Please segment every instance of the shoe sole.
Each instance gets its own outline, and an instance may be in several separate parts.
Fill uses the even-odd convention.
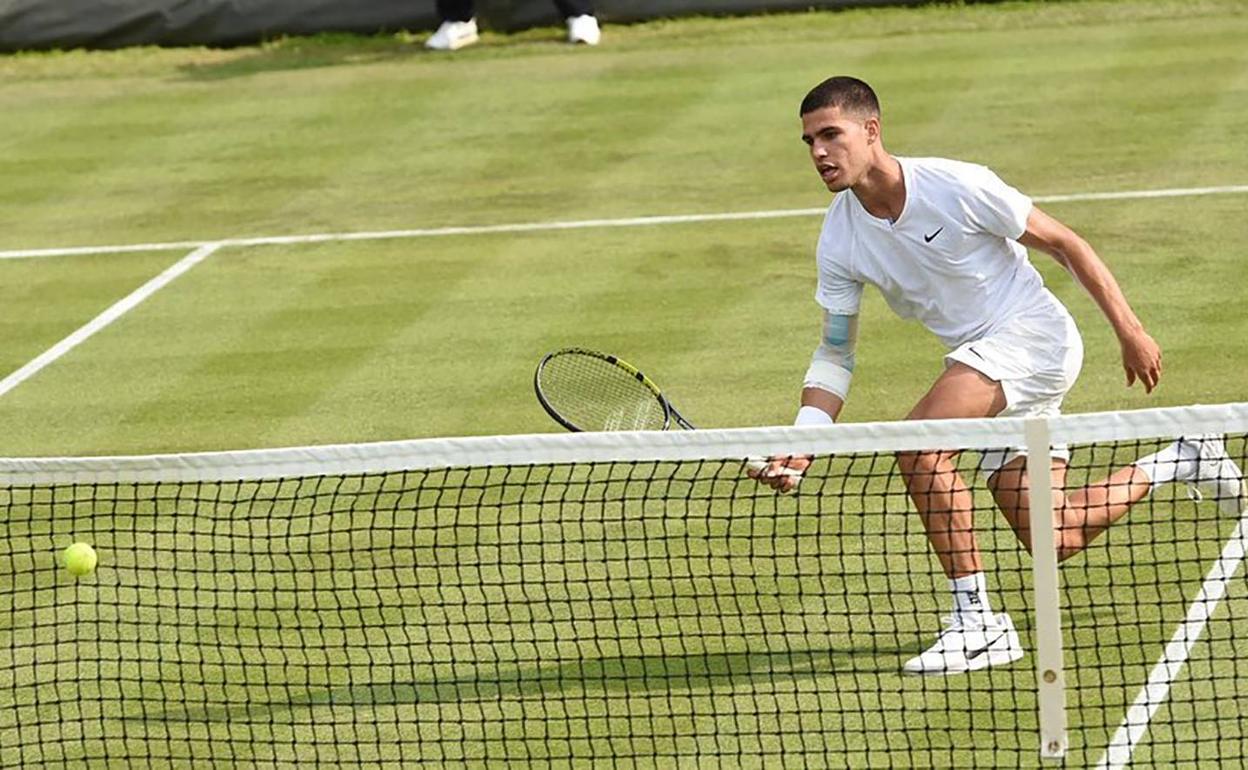
[[[451,51],[455,51],[479,42],[479,35],[475,35],[469,38],[464,38],[453,41],[447,48],[425,45],[430,50]]]

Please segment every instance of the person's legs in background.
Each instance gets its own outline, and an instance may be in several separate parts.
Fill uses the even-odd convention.
[[[448,21],[465,22],[473,20],[474,14],[474,5],[473,0],[436,0],[436,8],[442,21]]]
[[[442,23],[438,29],[425,43],[429,49],[453,51],[479,41],[479,34],[474,15],[473,0],[437,0],[436,5]],[[595,15],[592,0],[555,0],[555,4],[567,25],[569,42],[575,44],[597,45],[601,37],[601,31]]]
[[[438,29],[425,43],[426,47],[431,49],[452,51],[477,42],[479,37],[474,15],[473,0],[437,0],[436,7],[442,22]]]
[[[559,11],[565,19],[568,27],[568,41],[574,44],[581,43],[589,45],[597,45],[600,40],[601,33],[591,0],[554,0]]]

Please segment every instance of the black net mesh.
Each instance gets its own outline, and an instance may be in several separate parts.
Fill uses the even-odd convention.
[[[745,477],[741,460],[520,465],[240,482],[10,486],[0,490],[0,766],[7,768],[220,766],[309,767],[525,766],[530,767],[1014,767],[1040,764],[1030,558],[992,502],[969,451],[956,461],[973,492],[975,525],[993,610],[1012,617],[1025,658],[951,676],[905,674],[902,666],[936,640],[953,599],[892,452],[817,458],[796,495],[780,496]],[[1071,767],[1098,763],[1230,540],[1239,519],[1171,484],[1140,500],[1118,525],[1062,567]],[[1135,765],[1241,764],[1245,755],[1243,646],[1248,603],[1241,570],[1229,585],[1131,751]],[[1122,442],[1075,447],[1068,485],[1079,486],[1158,448],[1156,443]],[[60,550],[76,540],[93,543],[101,559],[95,572],[76,579],[57,564]],[[1246,444],[1239,434],[1226,447],[1242,467]]]
[[[1248,570],[1241,562],[1245,543],[1240,514],[1229,500],[1219,504],[1210,485],[1204,484],[1203,503],[1192,500],[1189,482],[1161,485],[1081,554],[1061,565],[1071,747],[1069,766],[1130,767],[1243,767],[1248,761],[1248,659],[1239,655],[1248,643]],[[1165,443],[1125,441],[1094,444],[1073,453],[1070,476],[1072,486],[1103,477],[1107,468],[1121,466],[1163,448]],[[1240,433],[1227,439],[1226,451],[1237,468],[1246,467],[1245,437]]]

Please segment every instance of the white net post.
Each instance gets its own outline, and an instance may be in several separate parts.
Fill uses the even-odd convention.
[[[1051,467],[1051,437],[1047,419],[1037,418],[1026,421],[1025,434],[1030,492],[1030,524],[1032,543],[1035,602],[1036,663],[1037,667],[1040,738],[1040,753],[1043,760],[1059,761],[1065,756],[1067,748],[1065,687],[1056,544]]]

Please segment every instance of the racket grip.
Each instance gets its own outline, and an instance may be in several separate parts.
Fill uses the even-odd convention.
[[[745,466],[747,470],[757,473],[761,473],[766,470],[772,464],[769,460],[756,457],[751,457],[746,460]],[[781,466],[778,470],[779,475],[793,477],[795,480],[795,484],[788,492],[794,491],[797,485],[803,477],[803,472],[799,471],[795,469]]]

